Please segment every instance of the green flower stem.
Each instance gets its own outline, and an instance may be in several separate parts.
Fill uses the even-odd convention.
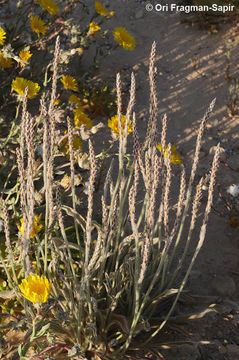
[[[124,204],[128,195],[130,185],[133,174],[134,168],[134,163],[130,165],[130,172],[127,183],[126,187],[124,190],[124,195],[120,202],[120,206],[118,220],[118,229],[117,236],[116,240],[115,251],[117,254],[115,265],[115,272],[117,272],[119,265],[119,258],[120,254],[118,250],[119,244],[119,240],[121,233],[122,222],[123,210]]]
[[[49,68],[53,65],[52,64],[51,62],[46,68],[44,79],[43,86],[44,88],[42,96],[42,101],[44,102],[46,94],[46,89],[48,81],[48,72]]]
[[[12,125],[8,136],[5,141],[2,145],[2,148],[4,148],[9,141],[12,136],[13,136],[16,125],[17,120],[19,115],[20,108],[22,100],[19,100],[18,105],[16,111],[15,117],[12,123]]]
[[[32,333],[31,334],[30,341],[31,343],[34,339],[36,334],[36,316],[32,321]]]
[[[150,294],[161,271],[162,267],[165,263],[166,249],[164,248],[163,254],[162,254],[160,262],[153,278],[150,284],[142,301],[141,305],[138,309],[137,313],[134,313],[133,321],[132,322],[129,335],[127,339],[124,344],[120,347],[118,351],[126,351],[130,344],[133,337],[134,331],[144,308],[148,300]]]
[[[164,320],[157,329],[147,340],[144,344],[144,345],[150,341],[153,337],[157,335],[157,334],[163,327],[167,322],[171,315],[183,290],[188,278],[190,274],[195,261],[200,250],[203,244],[204,238],[200,239],[189,266],[182,282],[180,288],[179,288],[175,299],[167,315]],[[203,224],[203,225],[204,227],[207,225]]]
[[[44,245],[44,276],[46,276],[47,269],[47,265],[48,247],[48,225],[49,209],[49,205],[48,198],[49,200],[48,193],[47,198],[46,204],[45,217],[45,228]]]
[[[17,295],[16,291],[15,290],[14,283],[13,285],[12,279],[9,272],[4,260],[3,255],[2,257],[2,253],[0,250],[0,262],[1,262],[5,272],[7,276],[8,281],[14,291],[15,291],[16,295]]]

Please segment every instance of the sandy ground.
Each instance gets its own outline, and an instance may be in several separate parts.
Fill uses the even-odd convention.
[[[238,235],[238,228],[231,227],[228,222],[231,217],[239,215],[239,199],[225,192],[231,184],[239,184],[238,176],[239,166],[239,119],[237,115],[230,116],[228,111],[229,93],[229,84],[226,80],[226,54],[230,50],[231,76],[238,77],[239,31],[237,26],[222,21],[219,32],[212,34],[207,29],[199,29],[197,22],[192,26],[187,22],[196,18],[181,13],[169,12],[165,13],[149,12],[145,10],[146,2],[133,0],[127,1],[115,0],[110,5],[110,10],[115,10],[116,14],[112,21],[111,26],[125,26],[136,38],[138,47],[132,52],[119,48],[103,60],[97,76],[113,83],[117,72],[121,73],[125,91],[129,88],[130,72],[135,71],[137,87],[136,102],[137,123],[141,142],[145,139],[148,111],[148,60],[152,42],[157,41],[157,80],[160,117],[166,112],[169,119],[167,141],[176,145],[181,154],[188,173],[191,166],[198,126],[203,115],[213,98],[217,98],[216,105],[208,123],[202,147],[198,178],[209,172],[214,147],[219,141],[224,149],[217,178],[217,185],[214,195],[214,204],[209,223],[205,243],[191,274],[187,287],[191,295],[195,295],[192,307],[182,310],[182,312],[197,312],[209,308],[210,312],[200,320],[195,320],[190,324],[183,324],[183,329],[187,331],[187,336],[179,331],[170,335],[173,341],[189,339],[193,343],[173,348],[161,349],[166,359],[189,360],[198,359],[239,359],[239,337],[237,332],[239,323],[239,298],[237,293],[239,276],[238,265],[239,254]],[[160,334],[156,341],[161,342]],[[201,341],[200,346],[194,344]]]

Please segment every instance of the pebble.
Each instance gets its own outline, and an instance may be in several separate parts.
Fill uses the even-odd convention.
[[[143,18],[144,14],[144,9],[141,9],[137,11],[135,15],[135,19],[139,19]]]
[[[137,64],[132,67],[132,68],[134,71],[138,71],[140,67],[140,66],[141,65]]]
[[[224,275],[226,276],[217,276],[214,280],[212,286],[215,291],[220,295],[224,297],[231,296],[235,294],[236,290],[236,286],[234,281],[230,276]]]

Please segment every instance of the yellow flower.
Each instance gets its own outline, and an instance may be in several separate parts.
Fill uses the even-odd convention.
[[[61,100],[59,98],[55,100],[54,105],[56,106],[60,104]]]
[[[69,97],[69,101],[75,103],[78,107],[82,107],[82,105],[81,101],[79,97],[73,94]]]
[[[81,47],[75,49],[77,50],[79,56],[82,56],[84,52],[84,49]]]
[[[102,28],[95,22],[91,22],[89,25],[89,30],[87,35],[89,35],[87,36],[93,35]]]
[[[31,16],[30,21],[30,26],[33,31],[37,33],[38,37],[40,36],[40,33],[44,35],[46,33],[47,29],[46,23],[40,18],[36,16]]]
[[[76,152],[78,150],[82,151],[83,149],[82,142],[79,136],[75,135],[73,135],[73,151]],[[69,142],[68,135],[62,142],[60,146],[60,150],[66,155],[69,157]],[[65,134],[67,134],[67,130],[66,129]]]
[[[30,274],[25,280],[24,278],[19,286],[19,287],[21,291],[21,295],[30,301],[35,304],[38,303],[42,303],[46,302],[49,296],[51,288],[51,284],[53,284],[47,278],[42,275],[41,277],[37,274]]]
[[[74,122],[76,127],[80,128],[81,125],[84,125],[90,128],[93,126],[93,123],[91,119],[86,115],[82,109],[82,108],[79,107],[79,108],[73,110],[74,114]]]
[[[113,34],[116,42],[124,48],[124,49],[129,50],[134,50],[136,45],[136,42],[134,37],[123,27],[115,27]]]
[[[47,11],[53,16],[57,14],[60,10],[59,6],[52,0],[38,0],[39,5]]]
[[[31,52],[27,50],[21,50],[19,54],[20,59],[22,60],[21,65],[21,66],[25,66],[25,62],[26,64],[27,62],[32,56]]]
[[[182,160],[180,155],[176,153],[176,149],[175,145],[171,145],[171,160],[172,164],[177,164],[182,165]],[[161,143],[158,143],[157,147],[160,152],[162,152],[162,147]],[[167,153],[168,145],[167,144],[165,150],[164,154],[164,157],[167,158]]]
[[[28,61],[32,56],[31,52],[27,50],[21,50],[19,54],[19,57],[24,61]]]
[[[2,27],[0,27],[0,45],[3,45],[4,42],[6,37],[6,33]]]
[[[24,95],[26,87],[28,87],[28,98],[30,99],[36,96],[40,89],[40,87],[38,84],[26,79],[21,77],[17,77],[16,79],[12,81],[12,89],[21,95]]]
[[[111,11],[111,13],[110,11],[108,15],[111,17],[115,15],[115,11]]]
[[[32,238],[36,236],[41,230],[43,227],[43,226],[40,221],[41,219],[41,213],[39,216],[35,215],[34,218],[34,224],[30,234],[30,238]],[[24,225],[24,221],[22,217],[20,220],[20,224],[17,224],[17,226],[20,232],[24,235],[25,229]]]
[[[108,15],[109,12],[100,1],[96,1],[95,3],[95,7],[96,11],[99,15],[105,16]]]
[[[69,75],[63,75],[61,79],[61,81],[65,88],[68,89],[75,91],[78,91],[78,87],[77,82],[75,78]]]
[[[12,59],[8,57],[4,57],[1,51],[0,54],[0,67],[3,68],[10,68],[13,64],[13,63]]]
[[[111,117],[111,119],[108,119],[108,127],[110,127],[114,134],[119,135],[118,119],[118,115],[114,115],[116,116]],[[121,120],[123,135],[124,133],[124,129],[126,118],[126,116],[125,115],[121,115]],[[132,131],[133,130],[132,125],[132,121],[130,120],[128,125],[128,129],[127,134],[130,134]]]

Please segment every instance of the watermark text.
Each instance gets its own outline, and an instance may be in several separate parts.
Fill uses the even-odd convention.
[[[145,7],[148,12],[154,11],[161,12],[167,12],[171,11],[188,13],[195,12],[209,12],[209,11],[225,13],[229,12],[233,12],[235,9],[235,5],[227,4],[229,5],[221,5],[215,4],[215,3],[209,6],[210,5],[179,5],[175,3],[169,4],[165,4],[163,5],[159,3],[154,5],[150,3],[147,3]]]

